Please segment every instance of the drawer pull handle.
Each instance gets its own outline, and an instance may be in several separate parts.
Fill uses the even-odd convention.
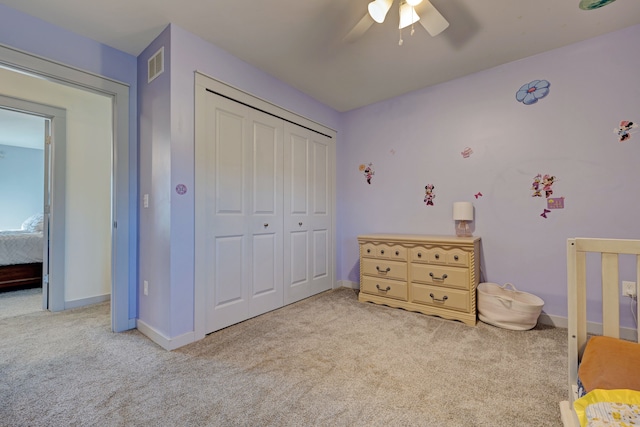
[[[422,256],[422,255],[420,252],[417,254],[418,258],[421,258]]]
[[[438,260],[440,256],[439,254],[435,254],[435,259]]]
[[[371,251],[371,249],[367,249],[367,253],[370,253]]]
[[[455,255],[454,258],[455,261],[458,261],[459,260],[459,256],[457,255]]]
[[[383,249],[382,251],[381,249],[381,253],[383,256],[385,251]]]
[[[268,223],[264,223],[264,227],[266,228],[270,225]]]
[[[376,288],[380,291],[387,292],[392,289],[390,288],[392,287],[388,286],[384,289],[381,288],[379,284],[376,284]]]
[[[441,280],[443,281],[448,277],[447,274],[443,274],[442,277],[435,277],[431,271],[429,274],[429,276],[434,280]]]
[[[396,251],[395,254],[397,257],[399,255],[399,251]]]
[[[376,270],[380,273],[385,274],[389,272],[390,271],[390,267],[388,267],[384,270],[381,270],[379,266],[376,266]]]
[[[433,301],[438,302],[444,303],[448,298],[448,296],[446,295],[441,299],[436,299],[433,293],[431,293],[429,294]]]

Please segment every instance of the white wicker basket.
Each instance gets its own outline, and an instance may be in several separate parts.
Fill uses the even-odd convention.
[[[506,329],[517,330],[529,330],[536,326],[538,318],[542,310],[544,303],[542,299],[532,294],[516,290],[514,285],[507,283],[501,287],[495,283],[484,282],[479,284],[477,288],[478,292],[478,315],[480,320],[486,323]]]

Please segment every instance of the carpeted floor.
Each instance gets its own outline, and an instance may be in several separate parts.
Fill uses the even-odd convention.
[[[479,323],[477,327],[377,305],[358,303],[355,291],[344,288],[324,293],[212,334],[202,340],[172,352],[165,351],[134,330],[118,334],[110,333],[109,303],[58,313],[39,312],[0,320],[0,425],[15,426],[428,426],[441,427],[476,426],[507,427],[561,426],[558,402],[565,398],[567,330],[541,326],[525,332],[510,331]]]
[[[5,292],[0,293],[0,319],[8,318],[41,311],[43,302],[42,288],[32,288],[27,289]]]

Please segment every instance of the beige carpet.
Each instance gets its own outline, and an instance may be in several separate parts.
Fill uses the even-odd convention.
[[[42,292],[42,288],[32,288],[21,290],[4,292],[0,293],[0,319],[19,316],[26,314],[38,312],[42,310],[43,299]]]
[[[54,314],[42,312],[0,320],[0,425],[15,426],[472,426],[561,426],[558,402],[566,397],[566,330],[542,326],[526,332],[507,331],[481,323],[475,327],[396,309],[358,302],[355,291],[339,288],[215,333],[196,343],[171,352],[163,350],[136,331],[114,334],[109,331],[109,303]]]

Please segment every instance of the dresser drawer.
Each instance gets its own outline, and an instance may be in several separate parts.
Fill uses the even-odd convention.
[[[460,290],[433,286],[416,284],[412,283],[411,286],[412,298],[412,302],[422,304],[467,312],[470,310],[470,299],[469,292]]]
[[[451,267],[427,264],[411,264],[410,268],[411,272],[411,281],[420,283],[457,288],[465,290],[469,290],[469,269],[463,268]]]
[[[363,275],[374,276],[384,278],[402,280],[407,281],[407,264],[404,262],[379,259],[371,259],[363,258],[361,262],[361,270]]]
[[[382,259],[386,259],[402,261],[407,261],[407,248],[400,245],[375,244],[373,243],[364,243],[361,249],[363,257],[373,257]]]
[[[411,262],[425,263],[456,266],[467,267],[469,264],[469,257],[467,252],[456,248],[452,249],[432,248],[417,247],[411,249],[411,254],[410,258]]]
[[[360,291],[365,293],[407,301],[408,297],[406,282],[402,282],[378,278],[364,276],[360,286]]]

